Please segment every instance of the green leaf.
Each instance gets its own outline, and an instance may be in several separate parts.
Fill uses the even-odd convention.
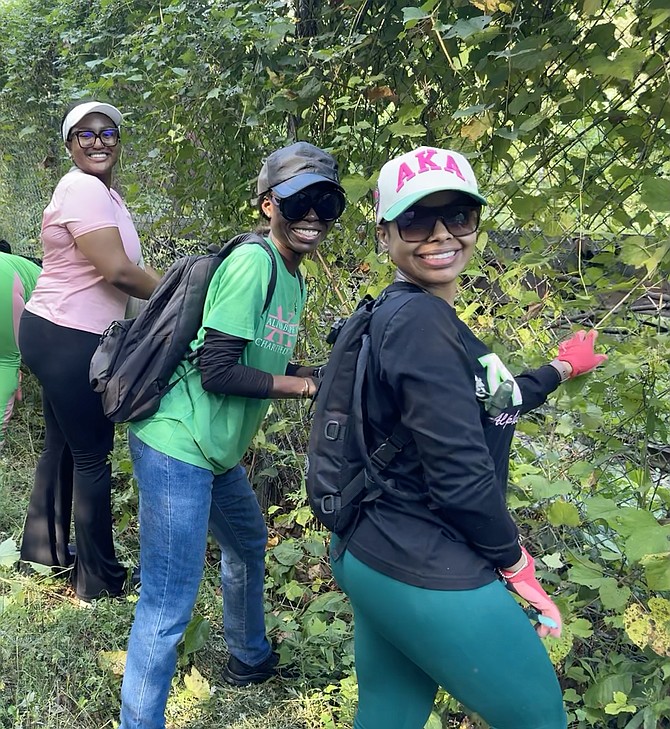
[[[590,16],[594,16],[600,14],[602,4],[602,0],[584,0],[583,7],[583,11],[585,15]]]
[[[206,679],[202,676],[194,665],[191,669],[190,673],[184,676],[184,683],[189,694],[202,701],[208,700],[210,698],[211,694],[210,686]]]
[[[659,591],[666,591],[670,590],[670,551],[663,554],[648,555],[641,560],[645,571],[645,579],[650,590]]]
[[[579,479],[584,479],[591,476],[595,472],[594,464],[588,461],[575,461],[570,466],[568,473],[572,476]]]
[[[584,695],[585,705],[602,708],[611,701],[615,691],[620,691],[628,696],[632,688],[632,677],[630,673],[623,673],[603,677],[592,684],[587,690]]]
[[[37,126],[27,126],[22,128],[18,133],[18,138],[21,139],[25,137],[30,135],[34,135],[37,131]]]
[[[531,475],[523,476],[519,481],[519,486],[525,489],[531,488],[534,497],[538,500],[552,498],[561,495],[568,495],[572,490],[572,485],[569,481],[561,480],[551,481],[539,474],[535,475]]]
[[[588,519],[592,521],[601,519],[607,522],[610,517],[616,514],[619,508],[615,501],[604,497],[594,496],[596,497],[587,498],[584,503],[585,503]]]
[[[47,565],[40,564],[38,563],[28,562],[32,570],[41,576],[48,577],[52,576],[53,572],[51,567]]]
[[[326,632],[327,628],[327,624],[317,616],[311,616],[307,621],[305,626],[306,634],[311,637],[321,635]]]
[[[658,522],[651,513],[643,509],[639,509],[632,507],[624,507],[619,509],[617,513],[608,519],[609,526],[623,536],[629,536],[642,530],[651,529],[658,526]]]
[[[114,651],[99,651],[97,659],[97,663],[100,668],[109,672],[117,676],[123,676],[124,672],[127,654],[127,651],[123,650],[118,650]]]
[[[527,119],[520,124],[518,128],[520,132],[525,133],[533,130],[545,121],[548,115],[544,113],[537,113]]]
[[[481,104],[479,105],[472,106],[462,110],[458,110],[453,113],[452,116],[453,119],[457,119],[464,118],[477,115],[491,108],[491,105],[483,105]]]
[[[646,59],[646,55],[643,51],[631,48],[622,48],[615,58],[610,60],[604,57],[600,57],[592,59],[589,65],[594,75],[598,76],[613,77],[630,81],[633,81],[638,72],[641,65]]]
[[[601,497],[591,497],[585,501],[587,516],[592,521],[603,519],[609,526],[620,534],[627,537],[641,530],[653,529],[659,526],[653,515],[646,510],[633,507],[621,507],[612,500]]]
[[[563,567],[564,565],[560,552],[553,552],[555,553],[548,554],[541,557],[541,561],[548,567],[553,570],[557,570]]]
[[[491,16],[483,15],[468,19],[462,19],[454,23],[445,35],[445,38],[450,39],[456,37],[465,40],[480,32],[490,24],[492,20]]]
[[[631,595],[631,591],[627,586],[619,587],[617,581],[613,578],[605,578],[598,588],[601,601],[605,610],[621,610],[627,603]]]
[[[550,505],[546,512],[548,520],[552,525],[557,526],[564,525],[574,527],[578,526],[581,522],[579,511],[574,504],[561,500],[557,500]]]
[[[302,507],[301,507],[294,512],[295,516],[295,522],[303,527],[313,518],[313,514],[311,508],[307,505]]]
[[[294,580],[292,580],[283,585],[279,590],[280,593],[285,595],[287,599],[293,601],[301,599],[305,593],[305,589],[301,584]]]
[[[619,258],[626,264],[639,268],[644,267],[651,257],[647,247],[647,240],[641,236],[630,236],[624,238],[621,242],[620,247]]]
[[[414,27],[418,21],[423,20],[430,17],[430,14],[418,7],[406,7],[402,9],[403,15],[403,23],[409,27]]]
[[[208,620],[199,615],[195,615],[189,623],[180,642],[182,653],[182,660],[201,649],[208,640],[210,633],[210,624]]]
[[[670,179],[658,177],[645,177],[642,182],[641,189],[641,199],[642,203],[657,212],[670,212]]]
[[[361,175],[348,175],[341,178],[340,182],[346,193],[349,204],[356,203],[366,195],[374,188],[374,184],[368,179]]]
[[[586,619],[582,618],[578,618],[569,623],[570,630],[574,636],[582,638],[590,638],[593,634],[592,624]]]
[[[597,588],[601,583],[604,578],[602,570],[599,566],[583,558],[582,559],[584,563],[577,563],[572,566],[569,571],[569,579],[577,584],[593,588]]]
[[[422,125],[414,124],[416,125],[408,125],[400,121],[392,124],[387,127],[392,134],[399,137],[422,138],[426,136],[426,128]]]
[[[494,131],[494,135],[502,138],[514,141],[519,137],[518,131],[506,128],[501,128]]]
[[[329,592],[320,595],[310,602],[306,612],[319,612],[334,613],[338,612],[344,608],[348,610],[348,604],[343,594],[338,592]]]
[[[649,26],[649,30],[652,30],[659,26],[664,24],[670,17],[670,8],[662,8],[660,9],[656,9],[651,11],[652,16],[652,20]]]
[[[292,566],[298,563],[302,557],[303,553],[296,544],[294,540],[285,540],[271,550],[272,556],[281,564],[287,566]]]
[[[437,713],[433,711],[429,716],[428,720],[424,726],[424,729],[442,729],[442,721],[440,717]]]
[[[644,556],[666,552],[670,547],[670,524],[663,525],[655,524],[648,527],[633,532],[626,540],[623,550],[627,558],[632,562],[639,562]]]
[[[9,567],[13,566],[18,560],[20,556],[16,543],[12,538],[9,538],[0,543],[0,566]]]
[[[614,701],[606,705],[604,708],[605,713],[612,715],[617,715],[621,713],[632,713],[637,710],[635,706],[627,704],[628,698],[624,692],[615,691],[613,695]]]

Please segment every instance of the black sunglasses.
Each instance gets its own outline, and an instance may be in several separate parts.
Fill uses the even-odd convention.
[[[303,220],[310,210],[314,210],[319,219],[325,222],[330,222],[339,218],[345,209],[346,203],[344,194],[337,188],[326,189],[313,189],[309,188],[284,198],[280,198],[271,193],[272,202],[277,206],[285,219],[293,222]]]
[[[104,147],[113,147],[118,144],[120,137],[120,133],[118,128],[106,128],[97,133],[90,130],[72,131],[68,137],[68,141],[72,140],[72,136],[76,137],[80,147],[84,149],[92,148],[95,144],[98,138]]]
[[[418,242],[428,239],[432,233],[439,219],[453,236],[464,236],[474,233],[478,228],[480,220],[481,208],[477,206],[451,204],[437,207],[424,207],[417,205],[411,207],[399,215],[395,220],[401,238],[407,242]]]

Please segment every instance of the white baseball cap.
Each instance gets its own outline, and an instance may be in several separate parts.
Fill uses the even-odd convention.
[[[113,123],[118,127],[120,127],[123,117],[120,111],[114,106],[110,104],[94,101],[90,101],[78,105],[71,110],[66,116],[62,124],[62,133],[63,141],[67,141],[71,129],[88,114],[95,113],[100,113],[110,118]]]
[[[377,209],[376,222],[391,221],[419,200],[435,192],[449,190],[458,191],[468,195],[484,205],[487,201],[479,192],[475,176],[471,166],[464,156],[457,152],[433,147],[423,146],[387,162],[381,169],[378,180],[376,194]]]

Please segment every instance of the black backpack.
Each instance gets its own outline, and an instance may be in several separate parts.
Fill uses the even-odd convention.
[[[202,322],[204,305],[209,285],[218,267],[237,246],[248,243],[260,245],[266,250],[272,263],[271,276],[263,311],[267,310],[275,290],[277,274],[275,257],[267,242],[258,234],[248,233],[231,238],[216,254],[183,256],[172,264],[151,296],[146,306],[136,318],[116,321],[104,332],[90,363],[89,378],[93,390],[100,393],[105,414],[112,422],[131,422],[148,418],[159,409],[161,398],[177,383],[168,384],[180,362],[186,357],[193,361],[197,358],[197,352],[189,352],[189,346],[196,337]]]
[[[351,533],[364,504],[374,500],[386,492],[407,500],[421,500],[425,496],[399,490],[391,480],[383,478],[380,473],[411,440],[411,433],[399,422],[388,438],[371,453],[366,445],[364,421],[364,393],[370,346],[370,327],[373,316],[381,316],[387,322],[404,303],[419,292],[385,292],[376,300],[367,297],[339,330],[313,405],[314,413],[308,448],[306,484],[308,499],[313,512],[322,525],[339,536],[345,537]],[[345,539],[340,545],[340,552],[346,545]]]

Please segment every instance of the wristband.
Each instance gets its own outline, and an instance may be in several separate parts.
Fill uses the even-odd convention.
[[[522,551],[523,563],[520,567],[513,571],[501,569],[499,571],[502,577],[507,580],[513,579],[515,577],[527,567],[528,567],[529,563],[527,552],[524,550]]]
[[[560,380],[561,384],[570,378],[572,371],[572,367],[570,364],[558,359],[554,359],[548,364],[558,373]]]

